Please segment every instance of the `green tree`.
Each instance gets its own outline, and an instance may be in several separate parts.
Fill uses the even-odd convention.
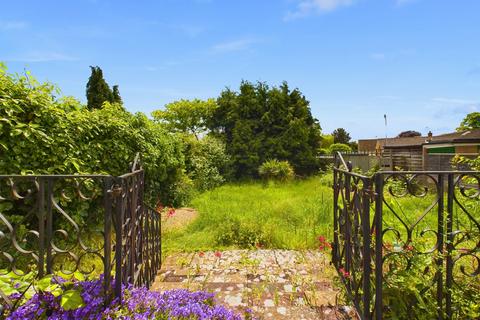
[[[417,131],[413,130],[407,130],[409,131],[404,131],[400,133],[397,137],[398,138],[408,137],[412,137],[421,136],[421,133]]]
[[[111,102],[113,103],[117,103],[118,104],[123,105],[123,102],[121,96],[120,97],[119,87],[118,85],[114,85],[112,88],[112,98]]]
[[[350,134],[343,128],[339,128],[335,130],[334,130],[332,134],[334,138],[333,141],[336,145],[338,143],[345,144],[349,144],[351,139]]]
[[[457,131],[463,131],[480,128],[480,112],[472,112],[474,113],[469,113],[462,121],[457,129]]]
[[[279,87],[270,87],[264,83],[253,84],[243,80],[238,93],[226,88],[217,100],[218,106],[211,118],[210,127],[213,133],[223,138],[226,144],[226,151],[231,156],[235,178],[258,177],[258,167],[267,160],[274,159],[291,163],[298,175],[314,173],[318,168],[317,151],[320,146],[321,137],[320,126],[315,118],[311,114],[308,102],[298,89],[290,90],[286,81]]]
[[[90,110],[95,109],[100,109],[104,102],[113,102],[113,93],[109,86],[103,77],[103,71],[97,66],[90,66],[91,70],[91,74],[87,83],[86,88],[87,105]]]
[[[165,105],[165,110],[157,110],[152,112],[152,116],[156,121],[164,124],[169,129],[173,131],[193,134],[198,139],[200,134],[205,132],[207,128],[207,124],[211,116],[217,107],[216,101],[214,99],[202,100],[198,99],[190,100],[182,100],[176,101]]]
[[[347,153],[352,152],[352,148],[349,145],[340,143],[334,143],[336,144],[332,144],[329,149],[330,153],[333,153],[339,151],[339,152],[343,152]]]

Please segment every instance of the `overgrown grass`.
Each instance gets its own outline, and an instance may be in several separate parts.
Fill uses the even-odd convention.
[[[193,200],[191,205],[199,211],[199,217],[191,224],[183,229],[167,232],[163,238],[165,252],[182,251],[213,250],[231,248],[246,248],[255,247],[299,249],[316,248],[318,244],[317,237],[321,234],[331,239],[333,226],[332,216],[333,210],[332,191],[324,177],[313,177],[309,179],[265,186],[261,183],[228,184],[200,195]]]

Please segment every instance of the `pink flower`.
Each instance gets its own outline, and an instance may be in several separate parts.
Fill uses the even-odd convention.
[[[324,236],[319,236],[318,239],[319,243],[320,241],[319,249],[321,250],[325,250],[327,248],[332,248],[332,245],[328,242]]]
[[[350,273],[346,271],[345,270],[344,268],[340,268],[339,271],[343,276],[344,277],[348,279],[349,277],[350,279]]]
[[[220,258],[222,254],[220,253],[222,252],[216,251],[214,255],[218,258]]]
[[[167,212],[167,216],[170,217],[171,217],[175,214],[175,210],[172,206],[172,208],[169,208]]]

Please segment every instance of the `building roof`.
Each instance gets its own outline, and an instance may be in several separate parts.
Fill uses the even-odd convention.
[[[377,143],[380,148],[392,148],[413,147],[421,147],[421,145],[427,141],[428,137],[422,136],[416,136],[414,137],[406,137],[396,138],[378,139]]]
[[[431,144],[452,143],[469,143],[480,142],[480,129],[473,129],[467,131],[459,132],[455,132],[433,136],[430,138],[426,136],[386,138],[374,139],[365,139],[359,140],[359,147],[361,141],[366,145],[370,146],[372,141],[376,141],[376,149],[391,148],[395,148],[416,147],[420,148],[423,145]]]
[[[428,144],[451,143],[457,143],[480,142],[480,129],[473,129],[467,131],[450,133],[434,136],[432,137],[431,141],[427,142]]]

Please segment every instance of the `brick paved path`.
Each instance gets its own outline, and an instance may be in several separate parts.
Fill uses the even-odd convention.
[[[339,294],[332,284],[334,273],[327,256],[320,251],[266,250],[232,250],[218,253],[211,252],[199,253],[182,253],[169,256],[164,262],[161,270],[151,290],[165,290],[181,288],[192,290],[203,290],[215,293],[218,301],[242,313],[246,308],[253,310],[255,316],[261,319],[287,319],[291,320],[312,319],[353,319],[353,309],[349,307],[338,306],[337,302]]]

